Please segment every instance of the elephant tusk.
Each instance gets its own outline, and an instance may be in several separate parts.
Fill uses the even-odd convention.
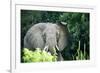
[[[48,50],[48,46],[45,46],[43,50],[46,51]]]
[[[59,49],[57,45],[56,44],[56,48],[59,52]]]
[[[53,47],[54,55],[57,55],[56,49]]]

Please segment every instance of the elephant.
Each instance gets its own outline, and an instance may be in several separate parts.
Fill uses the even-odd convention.
[[[38,23],[33,25],[27,32],[24,38],[24,47],[27,48],[28,48],[34,51],[36,47],[37,48],[41,48],[42,50],[47,47],[48,47],[48,50],[52,55],[54,52],[52,48],[57,48],[58,54],[58,61],[62,61],[63,59],[62,54],[61,56],[61,52],[68,44],[68,37],[69,33],[68,30],[65,25],[55,23],[51,23],[47,22],[48,23]]]

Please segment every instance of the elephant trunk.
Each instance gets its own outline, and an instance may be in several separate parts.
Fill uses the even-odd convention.
[[[56,40],[51,38],[47,39],[47,41],[45,45],[46,46],[48,46],[48,51],[50,51],[52,55],[53,54],[54,54],[53,48],[55,48],[57,44]]]

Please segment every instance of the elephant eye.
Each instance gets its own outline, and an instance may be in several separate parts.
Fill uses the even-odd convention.
[[[46,34],[44,32],[43,34],[42,37],[43,35],[43,40],[46,41]]]
[[[59,39],[60,34],[59,36],[59,32],[56,33],[57,43]]]
[[[56,36],[57,34],[57,38],[59,38],[59,32],[57,32]]]

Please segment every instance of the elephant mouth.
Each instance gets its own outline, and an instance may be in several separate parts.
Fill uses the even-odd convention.
[[[51,53],[52,54],[58,55],[57,52],[61,52],[60,51],[57,45],[52,48],[49,49],[49,48],[48,44],[47,46],[45,46],[43,50]],[[51,49],[54,51],[52,53],[50,50]]]

